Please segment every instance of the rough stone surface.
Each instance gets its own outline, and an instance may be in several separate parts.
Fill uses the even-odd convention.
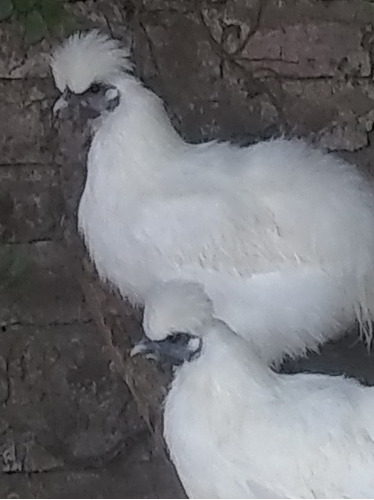
[[[183,2],[183,9],[162,7],[156,2],[146,2],[136,18],[134,34],[136,67],[139,74],[164,100],[177,127],[187,139],[196,142],[206,138],[231,139],[241,143],[259,138],[283,134],[301,135],[329,149],[337,151],[355,151],[368,146],[368,134],[371,130],[373,105],[372,60],[373,29],[369,21],[373,16],[373,8],[368,8],[365,2],[356,2],[355,13],[357,19],[352,23],[352,6],[347,7],[345,2],[260,2],[205,1],[199,7],[191,2]]]
[[[44,40],[40,45],[28,48],[23,45],[20,31],[16,23],[2,23],[0,26],[0,78],[12,79],[36,77],[46,77],[49,73],[48,61],[50,50],[50,44]]]
[[[368,133],[373,129],[373,88],[366,82],[352,82],[348,84],[341,81],[315,79],[307,82],[299,81],[286,81],[282,83],[283,98],[285,103],[284,114],[288,127],[292,134],[305,136],[332,150],[354,151],[367,146],[369,142]]]
[[[1,307],[0,312],[0,320],[3,325],[22,324],[48,325],[53,323],[62,324],[67,324],[76,322],[83,323],[87,322],[90,316],[85,307],[84,296],[69,261],[66,257],[66,252],[60,243],[46,241],[27,245],[27,244],[14,247],[16,254],[22,259],[26,269],[21,281],[17,286],[11,286],[0,290]]]
[[[55,40],[49,39],[26,50],[16,24],[0,22],[0,113],[0,241],[11,249],[23,265],[10,269],[18,276],[5,280],[2,249],[0,245],[0,488],[0,497],[161,498],[183,497],[183,491],[167,458],[161,436],[161,403],[170,374],[161,372],[153,363],[129,357],[129,349],[140,334],[140,311],[134,311],[98,281],[75,231],[76,208],[85,178],[84,166],[89,137],[78,125],[55,128],[50,109],[56,94],[49,76],[48,55]],[[97,27],[124,40],[132,48],[136,74],[162,98],[177,130],[188,140],[229,139],[242,144],[277,135],[301,136],[356,162],[368,175],[368,182],[373,182],[374,60],[374,4],[365,0],[203,0],[199,2],[191,0],[91,0],[68,2],[68,8],[81,28]],[[284,364],[283,370],[290,373],[301,370],[348,374],[372,385],[374,381],[373,361],[354,335],[324,347],[321,354]]]
[[[15,168],[14,166],[0,166],[0,238],[3,242],[24,243],[35,240],[53,239],[57,235],[60,221],[63,215],[63,207],[60,186],[59,174],[57,168],[51,165],[20,165]]]
[[[0,93],[2,97],[0,109],[3,125],[0,129],[1,156],[0,163],[8,165],[34,163],[38,164],[51,163],[53,156],[50,141],[54,139],[51,135],[51,119],[50,104],[47,96],[53,92],[51,83],[38,80],[31,80],[26,83],[20,80],[6,80],[0,80]]]
[[[2,418],[8,422],[8,427],[2,435],[3,447],[1,454],[0,468],[5,472],[22,471],[29,472],[54,469],[66,462],[77,463],[96,462],[115,455],[126,448],[127,441],[136,432],[145,431],[145,424],[138,419],[131,418],[131,414],[136,415],[134,402],[124,384],[108,370],[108,362],[102,354],[103,346],[100,337],[95,335],[90,325],[73,324],[68,326],[47,326],[41,327],[17,325],[6,328],[0,335],[0,365],[3,369],[2,378],[4,382],[0,397],[3,404]]]
[[[369,77],[371,73],[371,65],[369,53],[362,46],[363,35],[359,25],[348,25],[340,23],[329,22],[316,24],[303,23],[287,26],[282,30],[278,28],[257,31],[248,41],[245,45],[240,56],[253,62],[253,68],[269,68],[281,76],[295,76],[299,78],[311,77],[315,78],[336,76],[336,69],[344,65],[346,72],[353,76]]]

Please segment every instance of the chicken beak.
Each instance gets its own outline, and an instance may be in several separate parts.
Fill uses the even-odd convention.
[[[54,105],[52,110],[54,118],[58,118],[62,111],[68,107],[74,95],[70,90],[69,88],[66,88],[61,95],[57,100]]]
[[[130,356],[133,357],[140,354],[145,356],[147,358],[153,359],[157,359],[159,358],[155,355],[159,350],[157,343],[150,340],[143,336],[143,338],[132,348],[130,352]]]
[[[55,103],[53,107],[53,116],[57,118],[60,113],[60,112],[68,106],[68,102],[63,95],[55,102]]]

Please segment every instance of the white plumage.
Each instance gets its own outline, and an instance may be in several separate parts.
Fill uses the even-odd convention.
[[[172,127],[160,99],[129,73],[128,54],[118,43],[95,31],[87,34],[75,34],[54,52],[52,68],[56,84],[63,95],[55,106],[55,111],[65,106],[68,93],[84,100],[98,90],[98,84],[103,84],[104,111],[94,124],[94,134],[88,157],[87,179],[79,210],[79,227],[100,276],[114,285],[135,304],[143,304],[146,293],[158,282],[176,278],[194,280],[204,284],[213,301],[218,315],[244,337],[250,336],[266,360],[277,361],[286,353],[296,355],[337,335],[357,318],[365,332],[371,335],[370,323],[374,309],[374,224],[373,195],[356,168],[331,155],[325,154],[297,140],[274,140],[243,148],[226,143],[187,144]]]
[[[374,388],[363,387],[355,381],[340,377],[308,374],[282,375],[275,373],[260,359],[252,342],[246,342],[221,321],[213,317],[212,305],[201,286],[191,283],[172,282],[158,287],[150,296],[145,306],[144,329],[153,346],[169,340],[173,348],[179,339],[173,334],[184,332],[201,339],[201,353],[192,360],[175,369],[174,378],[164,406],[164,435],[173,462],[189,497],[194,498],[372,498],[374,490]]]

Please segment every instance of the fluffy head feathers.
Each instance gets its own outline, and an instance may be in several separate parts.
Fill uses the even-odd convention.
[[[67,39],[55,50],[52,56],[51,66],[56,85],[62,93],[68,87],[74,94],[80,94],[86,91],[94,82],[101,82],[110,83],[111,79],[119,74],[131,69],[128,50],[120,47],[119,41],[112,39],[96,30],[86,33],[78,32]]]
[[[144,331],[149,339],[158,341],[165,339],[169,334],[182,332],[198,336],[202,335],[204,327],[211,322],[214,314],[212,302],[200,284],[191,282],[171,281],[157,286],[147,298],[143,322]]]

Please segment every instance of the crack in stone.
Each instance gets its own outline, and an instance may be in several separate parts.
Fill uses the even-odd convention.
[[[39,168],[44,170],[48,168],[55,169],[57,172],[58,168],[54,163],[50,162],[50,163],[28,162],[13,162],[11,163],[0,163],[0,168],[11,168],[26,167],[32,169]]]
[[[153,43],[150,36],[149,36],[143,23],[139,19],[139,25],[147,41],[148,49],[149,47],[149,52],[152,62],[157,73],[160,74],[160,69],[158,65],[156,57],[154,53],[154,48]]]
[[[3,406],[7,406],[10,401],[12,398],[12,387],[10,371],[10,360],[12,356],[13,346],[13,344],[11,344],[10,348],[5,360],[5,376],[7,388],[7,393],[3,403]]]
[[[259,0],[258,3],[258,7],[253,28],[252,27],[239,48],[231,54],[234,58],[235,57],[241,52],[242,52],[245,47],[251,38],[256,34],[259,29],[261,23],[261,19],[263,11],[263,5],[265,2],[265,0]]]
[[[16,321],[2,321],[1,326],[3,333],[6,333],[8,328],[17,327],[26,327],[47,328],[64,327],[83,326],[93,324],[93,319],[82,320],[74,320],[66,322],[55,321],[49,322],[29,322],[14,320]]]
[[[26,75],[21,77],[1,76],[0,78],[0,82],[8,83],[19,82],[19,83],[26,82],[31,82],[29,83],[42,81],[45,82],[50,82],[52,77],[48,76],[32,76]]]

